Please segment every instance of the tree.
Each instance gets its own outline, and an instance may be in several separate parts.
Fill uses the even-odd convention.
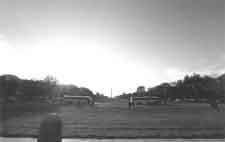
[[[23,97],[24,101],[38,100],[42,97],[46,97],[47,95],[48,89],[46,87],[44,82],[37,80],[36,81],[32,80],[23,80],[22,82],[21,89],[20,89],[23,94]]]
[[[94,100],[100,102],[104,102],[110,100],[110,98],[106,96],[104,96],[104,95],[97,92],[94,96]],[[118,97],[119,97],[119,96],[118,95]]]
[[[221,95],[225,98],[225,74],[222,75],[218,77],[218,78],[220,86],[220,91]]]
[[[57,90],[58,79],[57,81],[56,77],[50,76],[52,75],[48,75],[44,78],[44,82],[45,86],[44,86],[46,90],[46,92],[48,96],[48,99],[49,97],[52,101],[55,100],[58,96],[59,98],[59,96],[56,90]]]
[[[3,100],[7,101],[5,102],[9,101],[10,96],[11,97],[15,97],[16,95],[17,87],[18,89],[20,79],[17,76],[13,75],[2,75],[4,76],[0,76],[0,97],[4,99]]]
[[[93,92],[89,89],[84,87],[81,87],[80,90],[80,95],[85,96],[94,96]]]
[[[57,78],[50,75],[49,75],[44,78],[44,82],[48,84],[49,86],[54,87],[58,84],[58,80],[56,79]]]

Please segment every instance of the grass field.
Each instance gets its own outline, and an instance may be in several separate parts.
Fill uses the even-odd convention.
[[[108,103],[97,103],[94,107],[86,106],[79,107],[71,105],[57,107],[53,107],[56,109],[48,109],[42,112],[33,112],[28,109],[24,114],[18,113],[17,116],[11,117],[2,120],[1,131],[1,136],[22,136],[37,137],[40,123],[43,118],[50,112],[55,112],[63,119],[63,137],[108,138],[179,138],[225,138],[225,105],[220,105],[221,111],[219,112],[214,110],[206,104],[192,104],[190,103],[163,105],[139,106],[133,109],[128,109],[126,101],[115,101]],[[25,107],[29,109],[29,106]],[[43,106],[42,109],[45,109]]]

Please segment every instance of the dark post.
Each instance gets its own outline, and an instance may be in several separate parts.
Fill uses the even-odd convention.
[[[55,114],[51,114],[49,115],[42,121],[40,125],[40,129],[39,133],[38,142],[62,142],[62,122],[60,118],[60,117]]]

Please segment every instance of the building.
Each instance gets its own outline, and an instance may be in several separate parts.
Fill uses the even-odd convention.
[[[69,104],[67,103],[72,104],[86,104],[93,105],[94,103],[94,99],[90,96],[76,96],[68,95],[64,95],[63,98],[63,103],[65,104]]]
[[[141,93],[145,93],[145,87],[143,86],[139,86],[137,89],[136,93],[141,94]]]

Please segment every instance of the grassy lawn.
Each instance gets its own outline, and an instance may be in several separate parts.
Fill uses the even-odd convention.
[[[47,110],[39,113],[30,111],[29,110],[22,114],[15,117],[9,117],[8,119],[4,119],[2,125],[5,129],[1,131],[1,135],[10,136],[29,136],[36,137],[38,134],[38,129],[41,121],[49,112],[55,112],[63,119],[63,137],[73,137],[118,138],[165,137],[212,137],[225,138],[225,105],[220,105],[221,112],[217,112],[206,104],[178,104],[162,105],[140,106],[133,109],[128,109],[126,102],[120,101],[115,101],[108,103],[100,103],[92,107],[87,106],[79,107],[71,105],[56,107],[55,105],[54,109],[45,109]],[[44,109],[43,105],[41,109]]]

